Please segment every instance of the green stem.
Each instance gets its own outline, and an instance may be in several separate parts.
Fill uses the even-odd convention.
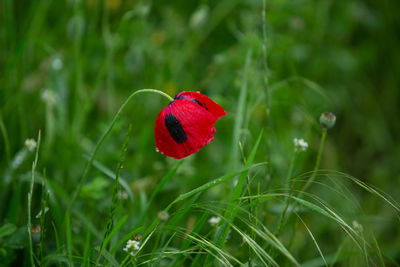
[[[109,243],[109,237],[113,231],[115,214],[119,201],[119,197],[118,197],[120,185],[119,182],[120,177],[120,173],[123,163],[125,160],[126,152],[130,137],[132,126],[131,124],[129,127],[127,136],[123,145],[116,171],[116,176],[113,193],[109,216],[106,231],[103,238],[96,261],[96,266],[98,266],[102,255],[105,249],[109,250],[107,247]],[[102,263],[105,264],[105,262]]]
[[[266,97],[266,117],[267,121],[266,128],[266,152],[267,160],[270,161],[271,157],[271,138],[270,134],[272,126],[271,115],[271,92],[269,84],[269,73],[268,58],[267,43],[268,41],[267,30],[266,11],[267,1],[263,0],[262,5],[262,12],[261,16],[262,22],[262,48],[263,58],[262,62],[264,73],[264,78],[263,80]],[[267,166],[267,177],[268,181],[267,184],[267,188],[269,187],[272,171],[272,166]]]
[[[114,75],[112,65],[114,54],[114,42],[112,34],[110,30],[109,23],[109,9],[106,1],[103,1],[103,6],[102,27],[102,34],[104,42],[106,55],[106,83],[105,83],[108,96],[108,100],[107,104],[108,114],[110,114],[112,110],[114,101],[113,100],[114,92],[113,79]]]
[[[291,178],[292,176],[294,165],[296,159],[297,153],[297,151],[294,151],[291,162],[289,168],[288,174],[286,180],[286,186],[288,187],[289,195],[286,199],[286,202],[284,210],[281,216],[279,225],[277,229],[276,235],[279,235],[284,222],[285,216],[286,215],[292,194],[293,182]]]
[[[0,114],[0,130],[3,136],[4,140],[4,142],[7,165],[10,167],[11,161],[10,145],[8,136],[6,128],[2,118],[1,113]]]
[[[40,232],[39,254],[39,265],[41,266],[45,265],[43,263],[43,257],[44,237],[44,233],[46,218],[46,210],[48,199],[48,194],[46,190],[46,170],[43,171],[42,181],[43,179],[42,186],[41,206],[40,226],[41,231]]]
[[[290,165],[286,183],[289,187],[289,195],[287,199],[286,198],[286,203],[285,208],[280,219],[280,223],[276,233],[276,237],[280,234],[281,228],[284,222],[284,219],[288,209],[289,203],[290,205],[290,200],[293,194],[293,186],[294,182],[291,178],[295,160],[296,158],[297,153],[295,152],[292,159],[291,165]],[[310,178],[302,189],[298,196],[300,198],[307,188],[308,188],[315,178],[320,165],[320,163],[322,156],[323,149],[327,133],[327,129],[323,127],[323,130],[320,143],[316,161],[314,168],[314,169]]]
[[[83,82],[84,70],[83,63],[81,59],[82,55],[82,46],[83,40],[81,30],[83,30],[78,27],[81,27],[80,23],[83,23],[85,19],[83,9],[83,1],[75,1],[74,8],[75,28],[76,32],[75,33],[73,45],[73,56],[75,73],[74,74],[74,89],[73,94],[74,102],[73,111],[74,113],[73,124],[72,126],[75,134],[77,135],[81,130],[83,122],[83,115],[82,114],[86,112],[84,103],[83,94]]]
[[[28,237],[29,255],[31,266],[35,266],[34,260],[33,249],[32,239],[31,228],[31,207],[33,190],[35,178],[35,173],[38,160],[38,155],[40,144],[41,138],[41,134],[39,130],[37,145],[34,162],[33,161],[32,168],[30,185],[30,189],[28,195],[28,214],[27,225]]]
[[[299,195],[300,198],[302,195],[308,188],[314,180],[315,178],[320,165],[320,163],[322,156],[323,149],[325,141],[327,134],[327,129],[325,128],[323,128],[321,139],[319,146],[319,148],[315,165],[311,176],[305,185],[302,189]]]
[[[246,177],[246,178],[248,197],[249,195],[248,203],[249,201],[249,221],[250,225],[253,225],[253,214],[254,212],[252,203],[251,192],[250,184],[251,182],[248,174]],[[248,247],[248,256],[249,254],[248,266],[251,267],[253,266],[252,257],[253,259],[252,249],[250,245]],[[249,232],[253,241],[256,238],[254,230],[250,227],[249,228]],[[244,165],[246,165],[246,160],[244,157]]]
[[[289,189],[291,188],[291,179],[294,166],[295,160],[296,160],[297,152],[298,151],[294,151],[291,161],[289,168],[288,174],[286,180],[286,184]]]
[[[121,106],[114,117],[110,124],[98,141],[90,157],[90,159],[86,166],[83,174],[76,189],[73,194],[68,209],[71,209],[83,185],[86,181],[89,170],[94,161],[96,155],[100,147],[106,138],[110,133],[117,120],[120,116],[122,112],[125,108],[136,95],[143,93],[155,93],[163,96],[167,98],[171,101],[175,100],[171,96],[159,90],[153,89],[142,89],[134,92],[129,96]]]

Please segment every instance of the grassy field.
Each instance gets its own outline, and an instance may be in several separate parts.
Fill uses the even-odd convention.
[[[400,266],[400,124],[398,119],[400,112],[400,4],[393,0],[312,1],[308,0],[222,0],[218,1],[62,0],[1,0],[0,8],[0,266],[339,266]],[[169,102],[167,98],[153,92],[135,93],[144,87],[159,90],[173,97],[181,91],[201,91],[223,107],[228,113],[216,123],[215,141],[182,161],[166,157],[155,150],[154,127],[157,115]],[[320,117],[325,111],[336,114],[336,123],[331,129],[320,125]]]

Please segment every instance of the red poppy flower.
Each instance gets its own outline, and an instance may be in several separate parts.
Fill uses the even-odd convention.
[[[216,132],[214,125],[218,119],[226,114],[224,109],[208,97],[198,92],[182,92],[175,96],[174,100],[160,112],[156,120],[155,129],[155,139],[157,150],[166,156],[181,159],[199,151],[204,146],[210,143],[214,138],[213,134]]]

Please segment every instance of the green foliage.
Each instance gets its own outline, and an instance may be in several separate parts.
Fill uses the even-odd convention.
[[[399,94],[400,78],[399,3],[393,0],[379,1],[244,0],[198,1],[71,0],[53,1],[4,0],[0,4],[0,184],[0,266],[100,265],[119,266],[278,266],[400,266],[399,194],[400,153]],[[198,153],[178,162],[155,151],[153,130],[156,116],[174,95],[185,90],[200,91],[208,95],[227,111],[227,115],[217,122],[215,140]],[[320,114],[332,111],[336,116],[335,126],[324,130],[319,123]],[[309,143],[305,152],[293,144],[293,138],[302,138]],[[129,240],[139,242],[139,248],[123,249]]]

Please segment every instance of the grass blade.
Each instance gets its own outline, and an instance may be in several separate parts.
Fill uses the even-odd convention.
[[[32,202],[33,188],[35,180],[35,173],[38,161],[39,150],[40,146],[41,138],[41,132],[39,131],[37,144],[34,162],[33,161],[32,167],[31,180],[30,185],[30,189],[28,195],[28,215],[27,226],[28,236],[29,254],[30,262],[33,267],[35,265],[34,260],[34,256],[32,240],[31,229],[31,208]]]
[[[265,163],[258,163],[260,164],[255,164],[249,167],[246,167],[238,171],[235,171],[227,174],[221,177],[207,183],[201,186],[186,193],[182,194],[172,202],[169,204],[165,210],[168,211],[173,205],[194,195],[200,192],[202,192],[222,183],[223,183],[232,179],[238,175],[248,171],[253,168],[260,166],[265,165]]]
[[[230,203],[235,203],[235,205],[230,205],[223,216],[228,219],[229,224],[224,224],[219,230],[216,236],[215,242],[219,245],[223,245],[222,244],[228,234],[229,230],[229,225],[233,220],[238,211],[238,205],[240,202],[240,196],[243,190],[244,185],[248,174],[248,170],[241,173],[237,184],[234,188],[229,200]],[[245,168],[249,168],[253,163],[258,147],[261,141],[263,135],[263,131],[261,131],[255,144],[252,149],[248,158],[245,165]]]
[[[229,170],[233,169],[237,166],[239,159],[239,155],[238,144],[240,139],[240,135],[243,124],[246,104],[247,90],[248,84],[247,82],[249,71],[252,55],[252,50],[250,49],[247,53],[245,62],[243,79],[238,101],[237,106],[233,131],[233,137],[231,151],[230,155],[231,155],[230,159]]]
[[[71,221],[70,211],[68,209],[65,216],[66,240],[67,254],[68,261],[70,266],[73,266],[72,255],[72,245],[73,247],[72,240]]]
[[[96,261],[96,266],[98,265],[102,254],[108,243],[109,239],[109,235],[113,228],[115,211],[118,205],[119,199],[118,195],[119,193],[119,187],[120,183],[119,181],[120,175],[120,171],[122,167],[122,165],[125,159],[126,152],[130,137],[132,127],[130,124],[128,131],[124,144],[123,144],[121,153],[117,167],[116,172],[116,176],[113,193],[111,206],[110,209],[109,217],[105,234],[102,242],[100,246],[100,250]],[[126,217],[125,220],[127,219]]]
[[[154,199],[157,195],[162,189],[168,181],[170,181],[175,174],[178,169],[182,164],[185,161],[183,160],[179,160],[175,165],[161,180],[158,184],[156,188],[154,190],[150,198],[147,202],[147,203],[146,207],[142,211],[140,219],[137,221],[139,222],[138,225],[142,224],[144,217],[151,205]]]

